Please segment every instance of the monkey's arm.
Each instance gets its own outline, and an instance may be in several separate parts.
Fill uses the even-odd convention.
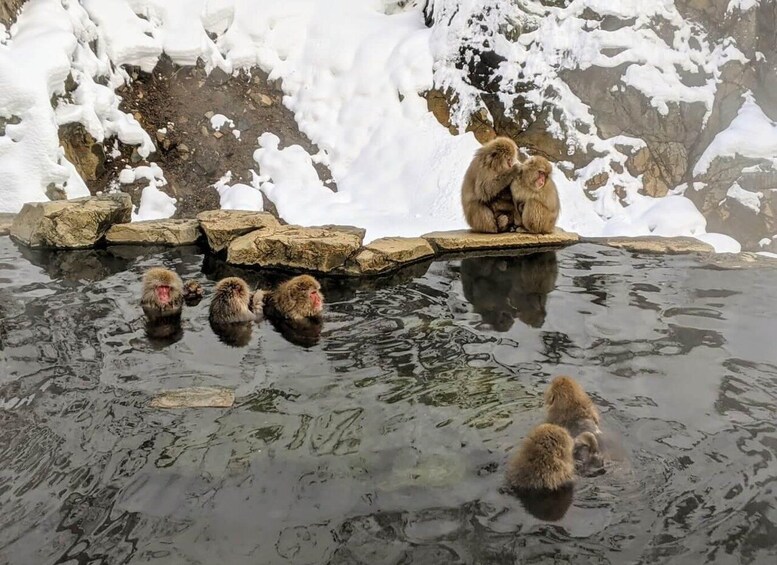
[[[521,170],[518,165],[514,165],[509,169],[503,172],[497,174],[489,178],[478,179],[479,189],[479,193],[483,195],[485,201],[489,202],[498,196],[500,192],[510,186],[514,179],[517,178]]]

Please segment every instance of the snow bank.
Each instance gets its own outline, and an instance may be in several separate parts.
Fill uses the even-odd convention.
[[[220,205],[221,209],[234,210],[263,211],[263,200],[261,192],[254,186],[238,183],[232,185],[228,185],[232,178],[232,174],[228,171],[214,186],[220,196]],[[257,183],[255,176],[253,183]]]

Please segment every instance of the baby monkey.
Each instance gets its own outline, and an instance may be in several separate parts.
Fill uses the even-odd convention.
[[[204,298],[204,290],[198,281],[187,281],[183,287],[183,299],[187,306],[196,306]]]
[[[520,221],[521,227],[530,233],[545,234],[553,232],[560,212],[560,203],[556,187],[551,177],[552,167],[548,160],[540,156],[533,156],[526,160],[520,167],[520,175],[511,183],[510,187],[516,211],[516,222]]]
[[[269,293],[262,291],[257,291],[252,300],[252,307],[255,313],[262,304],[267,315],[284,318],[295,321],[320,317],[323,309],[324,300],[320,283],[310,275],[299,275],[279,285],[276,289]]]
[[[568,432],[562,427],[549,423],[545,423],[536,427],[524,440],[518,451],[508,463],[507,476],[507,482],[514,490],[540,490],[555,491],[571,485],[574,480],[573,441]]]
[[[180,317],[183,301],[183,284],[178,274],[163,268],[151,268],[144,274],[142,282],[142,289],[141,306],[146,316],[151,320],[162,318]]]

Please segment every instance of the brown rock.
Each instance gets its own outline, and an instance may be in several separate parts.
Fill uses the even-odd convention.
[[[215,252],[226,249],[233,240],[250,232],[259,231],[263,233],[270,233],[280,227],[280,223],[273,215],[266,212],[261,212],[230,210],[215,210],[200,213],[197,217],[201,227],[207,238],[210,248]]]
[[[113,225],[106,234],[106,241],[110,244],[143,245],[169,245],[174,246],[194,244],[200,238],[201,234],[199,221],[195,219],[164,219]]]
[[[557,229],[553,234],[533,234],[522,232],[495,234],[476,233],[469,230],[463,230],[435,232],[422,236],[441,252],[459,252],[475,250],[556,246],[568,245],[578,242],[580,238],[577,234]]]
[[[123,192],[105,195],[61,201],[25,204],[14,220],[11,229],[11,236],[22,243],[31,247],[70,248],[87,248],[95,245],[113,224],[130,222],[132,205],[130,195]]]
[[[616,237],[586,238],[585,241],[597,243],[630,251],[642,253],[676,254],[693,253],[705,254],[714,252],[714,248],[708,244],[691,237],[669,237],[645,236],[643,237]]]
[[[772,257],[749,252],[743,252],[739,253],[716,253],[708,255],[703,261],[706,265],[720,269],[731,270],[750,268],[777,268],[777,258]]]
[[[389,237],[376,240],[362,248],[352,260],[346,271],[350,274],[376,274],[392,270],[434,255],[434,250],[427,240],[420,238]]]
[[[8,235],[10,232],[11,226],[15,217],[15,214],[5,213],[0,213],[0,236]]]
[[[150,402],[150,406],[154,408],[189,408],[216,407],[227,408],[233,406],[235,399],[234,391],[221,387],[192,387],[187,388],[163,391],[156,395]]]
[[[273,231],[257,230],[234,240],[229,246],[227,260],[230,264],[253,265],[267,267],[283,267],[323,272],[329,272],[340,267],[360,248],[364,235],[364,230],[347,226],[334,226],[304,227],[291,225],[277,228]]]
[[[63,148],[67,160],[71,162],[84,180],[94,181],[105,172],[105,154],[102,143],[98,143],[86,130],[81,124],[68,124],[60,127],[59,132],[60,143]]]

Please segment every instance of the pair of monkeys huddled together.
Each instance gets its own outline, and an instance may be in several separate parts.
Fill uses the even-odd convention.
[[[575,472],[586,475],[593,469],[602,469],[603,463],[599,440],[601,436],[599,413],[588,395],[574,379],[563,375],[553,379],[545,393],[544,399],[547,412],[546,422],[534,428],[524,440],[517,452],[508,462],[507,481],[510,487],[518,491],[556,491],[573,485]]]
[[[518,161],[517,145],[508,137],[498,137],[484,145],[477,151],[465,175],[462,187],[462,204],[466,221],[474,231],[486,233],[501,233],[521,228],[529,233],[545,234],[553,232],[560,212],[560,203],[556,187],[551,177],[552,167],[548,160],[540,156],[530,157],[522,163]]]
[[[252,293],[247,283],[239,277],[228,277],[218,282],[214,289],[209,316],[212,324],[224,325],[257,321],[263,319],[264,315],[285,318],[293,321],[319,317],[323,309],[323,299],[320,282],[308,275],[299,275],[281,284],[273,291],[257,290]],[[143,276],[141,306],[149,320],[170,319],[180,318],[183,303],[195,305],[205,296],[201,285],[195,281],[184,283],[176,273],[162,268],[152,268]]]

